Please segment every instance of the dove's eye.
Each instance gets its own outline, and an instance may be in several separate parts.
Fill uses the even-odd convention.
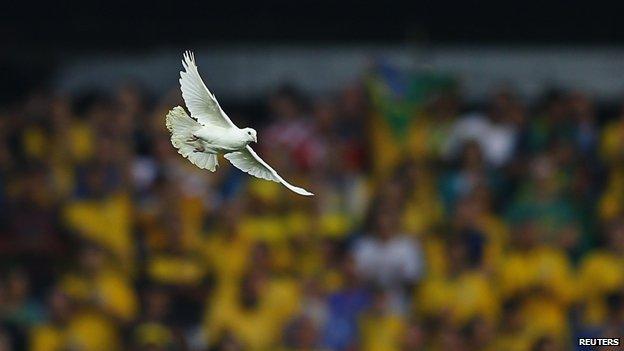
[[[247,134],[250,135],[251,135],[251,132],[249,130]]]

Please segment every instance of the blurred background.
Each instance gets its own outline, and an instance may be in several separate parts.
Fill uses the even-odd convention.
[[[578,337],[624,337],[624,36],[616,9],[585,2],[550,2],[537,5],[435,2],[421,4],[284,2],[256,3],[129,3],[70,1],[37,5],[26,1],[0,13],[0,350],[434,350],[575,350]],[[186,48],[194,50],[202,76],[237,126],[259,129],[259,154],[285,177],[317,194],[312,198],[299,197],[275,183],[248,177],[222,159],[217,173],[201,171],[175,152],[164,124],[165,112],[182,102],[178,84],[181,55]]]

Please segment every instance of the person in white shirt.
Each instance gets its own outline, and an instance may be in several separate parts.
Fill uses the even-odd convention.
[[[395,204],[386,202],[378,207],[373,213],[369,233],[359,239],[354,243],[353,250],[357,272],[364,281],[374,285],[388,292],[391,304],[398,310],[407,303],[405,293],[407,289],[415,284],[421,277],[424,271],[423,252],[418,241],[400,232],[399,223],[399,212]]]

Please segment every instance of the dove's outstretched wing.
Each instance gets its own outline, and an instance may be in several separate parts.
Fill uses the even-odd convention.
[[[236,127],[233,123],[221,108],[218,103],[215,97],[208,89],[200,77],[193,53],[189,51],[184,53],[184,59],[182,63],[185,70],[180,72],[180,83],[183,97],[192,117],[196,118],[199,123],[203,125],[216,125],[225,128]]]
[[[283,179],[277,172],[258,156],[250,146],[246,146],[246,149],[225,154],[224,157],[230,161],[234,166],[247,173],[256,177],[281,183],[289,189],[298,194],[308,196],[315,195],[302,188],[294,186]]]

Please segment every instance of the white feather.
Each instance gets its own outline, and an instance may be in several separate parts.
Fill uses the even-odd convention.
[[[214,95],[208,90],[200,76],[192,53],[188,51],[184,53],[184,59],[182,63],[185,70],[180,72],[180,82],[182,94],[188,109],[193,117],[201,124],[205,126],[215,125],[224,128],[236,127],[230,119],[220,107]]]
[[[284,180],[278,173],[256,154],[254,150],[249,145],[243,150],[225,154],[224,157],[230,161],[235,166],[245,172],[256,177],[277,182],[282,184],[294,192],[301,195],[310,196],[314,194],[302,188],[293,185]]]

